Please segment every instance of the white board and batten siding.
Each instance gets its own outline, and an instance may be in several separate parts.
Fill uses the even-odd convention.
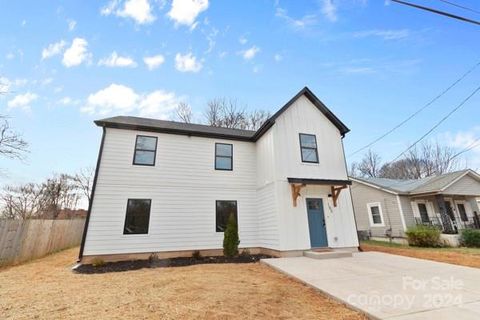
[[[340,132],[306,97],[302,96],[277,118],[275,124],[256,142],[250,142],[107,128],[84,250],[84,255],[136,253],[222,248],[223,234],[215,232],[215,200],[236,200],[238,204],[238,218],[240,247],[261,247],[278,250],[301,250],[310,249],[310,242],[305,197],[323,198],[329,247],[358,247],[352,204],[348,188],[341,192],[337,207],[333,207],[329,186],[309,186],[303,189],[297,207],[293,207],[290,187],[286,177],[348,180],[347,175]],[[149,232],[144,235],[122,235],[128,198],[152,199]],[[132,164],[136,135],[158,136],[158,142],[155,166],[136,166]],[[301,162],[299,139],[299,133],[316,134],[319,158],[319,164],[306,164]],[[233,144],[233,171],[214,170],[215,146],[216,142]]]
[[[283,113],[276,119],[276,123],[271,129],[273,136],[275,167],[274,175],[276,196],[278,202],[279,220],[280,250],[302,250],[311,248],[308,227],[308,219],[305,198],[321,198],[323,202],[328,242],[329,247],[358,247],[358,242],[352,204],[349,189],[342,190],[338,200],[338,206],[334,208],[332,199],[327,196],[331,193],[330,187],[310,185],[303,189],[295,207],[292,202],[290,186],[287,177],[300,178],[348,180],[341,135],[339,131],[305,96],[301,96]],[[301,157],[299,133],[316,135],[319,163],[303,163]]]

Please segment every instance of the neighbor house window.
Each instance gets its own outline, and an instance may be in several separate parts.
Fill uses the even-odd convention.
[[[384,226],[383,217],[382,211],[380,203],[368,203],[367,206],[369,212],[370,224],[373,226]]]
[[[227,226],[227,224],[229,217],[233,214],[235,219],[238,224],[237,213],[237,201],[231,201],[217,200],[216,203],[216,232],[224,232]]]
[[[464,221],[468,221],[468,218],[466,212],[465,205],[462,203],[458,203],[457,205],[461,220]]]
[[[126,216],[125,221],[124,229],[123,234],[148,234],[150,212],[151,206],[151,199],[128,199]]]
[[[425,203],[418,203],[418,207],[420,216],[422,223],[429,223],[430,221],[428,214],[428,212],[427,207]]]
[[[318,163],[318,155],[316,137],[315,135],[307,134],[301,134],[303,133],[299,134],[300,139],[300,143],[301,153],[302,162],[311,163]]]
[[[134,165],[139,165],[154,166],[155,164],[156,153],[157,145],[157,137],[137,135],[136,140],[134,157],[133,162]]]
[[[231,144],[217,143],[215,145],[215,169],[218,170],[233,170],[233,145]]]

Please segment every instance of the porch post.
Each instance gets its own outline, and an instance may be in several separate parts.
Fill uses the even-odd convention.
[[[435,195],[435,199],[437,203],[440,213],[442,224],[444,229],[444,233],[451,234],[455,233],[452,225],[451,218],[449,217],[445,201],[443,195],[439,194],[440,195]]]

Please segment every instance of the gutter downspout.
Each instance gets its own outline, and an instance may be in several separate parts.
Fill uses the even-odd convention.
[[[81,262],[83,255],[86,238],[87,233],[91,214],[92,208],[95,192],[98,176],[101,160],[106,133],[106,128],[102,126],[103,130],[97,161],[94,177],[90,199],[85,223],[84,228],[83,234],[80,247],[79,256],[77,262]]]

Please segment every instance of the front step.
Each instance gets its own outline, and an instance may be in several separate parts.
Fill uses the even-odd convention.
[[[352,252],[344,251],[330,251],[322,252],[308,251],[304,251],[303,255],[310,258],[317,259],[328,259],[341,258],[352,257]]]

